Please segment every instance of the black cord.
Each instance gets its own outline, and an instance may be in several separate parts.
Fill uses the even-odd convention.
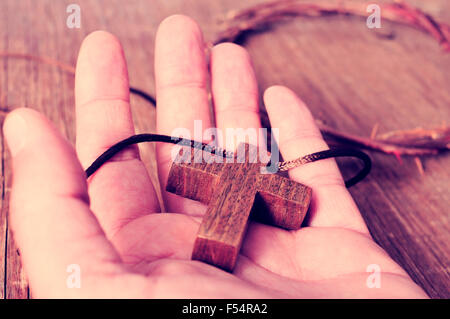
[[[176,144],[184,146],[189,146],[193,148],[201,149],[210,153],[220,155],[223,157],[231,157],[232,153],[226,151],[220,148],[211,146],[211,145],[183,138],[156,134],[138,134],[125,139],[115,144],[108,149],[95,160],[85,171],[87,178],[89,177],[96,171],[106,162],[111,159],[114,155],[131,145],[140,143],[145,142],[162,142]]]
[[[130,87],[130,93],[136,94],[155,106],[156,106],[156,101],[154,97],[143,91],[139,89],[132,87]]]
[[[345,181],[345,186],[348,188],[356,184],[365,178],[370,172],[372,164],[369,156],[365,153],[356,149],[346,148],[335,148],[310,154],[303,157],[305,159],[304,164],[308,163],[329,158],[342,157],[352,157],[357,158],[363,161],[364,167],[353,177]]]
[[[234,156],[233,152],[228,152],[221,148],[215,147],[205,143],[198,142],[193,140],[164,135],[152,134],[137,134],[130,137],[119,142],[112,146],[97,158],[86,170],[86,177],[88,178],[100,168],[103,164],[109,160],[116,154],[131,145],[146,142],[162,142],[175,144],[200,149],[207,152],[225,157],[225,158]],[[356,175],[345,182],[346,187],[351,187],[366,177],[369,173],[371,169],[371,161],[368,155],[356,149],[351,149],[342,148],[338,149],[332,149],[307,155],[303,158],[305,159],[304,163],[309,163],[324,159],[335,157],[355,157],[361,159],[364,163],[363,169]]]
[[[228,152],[220,148],[215,148],[208,144],[182,138],[155,134],[138,134],[130,137],[119,142],[112,146],[97,158],[85,171],[88,178],[106,162],[116,154],[130,145],[146,142],[163,142],[181,145],[188,146],[212,153],[213,154],[219,154],[224,157],[234,156],[232,152]],[[341,148],[337,149],[332,149],[307,155],[303,158],[308,159],[304,162],[312,162],[323,159],[335,157],[355,157],[360,159],[363,161],[364,165],[363,169],[356,175],[345,182],[346,187],[350,187],[361,181],[363,179],[368,175],[371,169],[371,160],[369,156],[363,152],[355,149]],[[141,97],[151,104],[156,108],[156,101],[154,97],[139,89],[131,87],[130,92]]]

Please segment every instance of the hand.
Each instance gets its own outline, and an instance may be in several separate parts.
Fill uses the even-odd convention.
[[[43,116],[29,109],[19,109],[12,112],[5,121],[4,131],[13,159],[13,182],[10,206],[10,220],[34,297],[216,298],[268,298],[427,297],[424,293],[408,276],[372,239],[356,205],[347,190],[334,160],[319,161],[291,170],[289,178],[313,187],[313,199],[307,226],[297,231],[289,231],[251,222],[234,272],[230,274],[207,264],[190,260],[194,239],[206,206],[163,191],[171,162],[171,145],[157,144],[157,160],[165,207],[170,213],[161,213],[155,189],[140,158],[136,147],[122,152],[99,169],[87,182],[83,171],[94,159],[115,142],[134,134],[130,108],[127,69],[122,49],[117,39],[105,32],[95,32],[86,38],[80,51],[76,71],[76,151]],[[157,99],[157,131],[162,134],[172,134],[173,128],[182,127],[192,129],[194,119],[201,120],[204,128],[214,126],[208,107],[207,68],[201,31],[192,19],[182,16],[171,16],[161,23],[156,37],[155,64]],[[248,54],[242,47],[227,43],[213,47],[211,54],[211,83],[217,127],[259,128],[258,89]],[[264,98],[272,126],[281,129],[278,143],[285,160],[291,159],[327,148],[306,106],[287,88],[276,86],[265,91]],[[67,288],[68,265],[79,265],[81,272],[81,288]],[[381,288],[368,288],[366,281],[370,274],[366,270],[371,263],[380,266]]]

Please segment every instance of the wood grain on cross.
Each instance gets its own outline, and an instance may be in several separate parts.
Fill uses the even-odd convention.
[[[250,216],[255,220],[287,229],[299,229],[308,209],[311,198],[311,188],[276,174],[262,174],[260,169],[268,163],[261,163],[257,158],[257,147],[247,144],[240,144],[233,161],[222,163],[215,162],[213,155],[209,161],[202,160],[200,149],[193,151],[186,162],[184,154],[177,157],[172,166],[166,187],[167,191],[207,204],[208,208],[199,229],[192,255],[192,259],[209,263],[228,271],[232,271],[236,262],[249,220]]]

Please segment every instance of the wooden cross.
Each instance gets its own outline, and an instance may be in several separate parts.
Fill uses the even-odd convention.
[[[234,268],[250,217],[254,220],[287,229],[299,229],[308,209],[311,198],[311,188],[276,174],[260,174],[260,168],[268,164],[257,161],[257,147],[249,144],[240,144],[232,164],[223,159],[225,163],[207,162],[203,160],[199,163],[195,163],[194,159],[198,158],[200,150],[194,150],[188,162],[179,155],[172,165],[169,175],[166,190],[173,193],[207,204],[208,208],[199,229],[192,255],[192,260],[199,260],[216,266],[231,272]]]

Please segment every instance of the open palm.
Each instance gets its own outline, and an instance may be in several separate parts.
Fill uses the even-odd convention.
[[[86,182],[83,170],[99,155],[117,141],[134,134],[130,108],[127,69],[122,49],[117,39],[105,32],[95,32],[86,38],[80,51],[76,73],[76,102],[77,136],[76,151],[43,116],[29,109],[14,110],[5,120],[4,130],[13,158],[13,180],[10,221],[21,253],[33,296],[38,297],[223,298],[265,298],[426,297],[424,293],[386,253],[373,242],[354,202],[345,187],[335,162],[331,159],[309,164],[290,171],[290,178],[313,188],[313,198],[307,221],[308,226],[296,231],[288,231],[256,223],[250,225],[233,274],[189,258],[205,206],[163,191],[171,163],[171,145],[157,144],[157,160],[165,207],[171,213],[161,213],[156,194],[136,147],[125,150],[103,166]],[[210,75],[215,115],[209,112],[207,85],[209,79],[201,31],[192,19],[182,16],[172,16],[163,21],[157,33],[155,52],[155,67],[157,90],[157,129],[159,134],[172,134],[175,127],[193,129],[194,120],[201,120],[204,128],[259,128],[257,85],[249,57],[244,49],[234,44],[220,44],[211,50]],[[279,128],[278,144],[285,159],[292,159],[327,148],[307,108],[291,91],[283,87],[272,87],[265,92],[264,99],[272,127]],[[371,288],[365,283],[370,274],[365,271],[372,263],[381,269],[381,288]],[[67,286],[68,271],[76,264],[81,272],[81,288]]]

